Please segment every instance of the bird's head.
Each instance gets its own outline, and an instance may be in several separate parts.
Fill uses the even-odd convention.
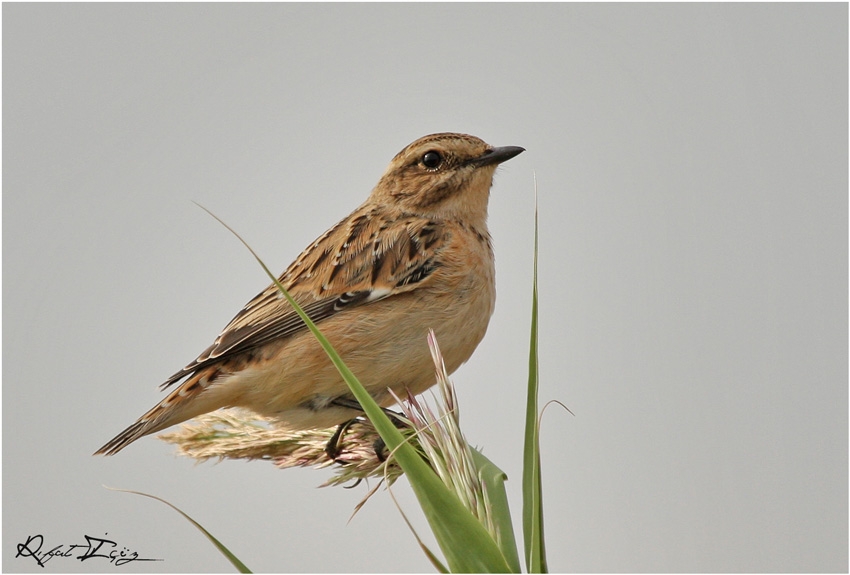
[[[455,133],[438,133],[421,138],[407,146],[396,155],[372,192],[370,200],[395,206],[407,212],[443,219],[456,219],[475,225],[483,226],[486,221],[488,198],[494,172],[499,164],[512,158],[524,151],[520,146],[492,147],[477,137]]]

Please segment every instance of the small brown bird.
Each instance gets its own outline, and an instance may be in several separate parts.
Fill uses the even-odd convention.
[[[434,368],[426,341],[427,329],[434,328],[450,374],[469,358],[485,334],[495,304],[494,257],[486,222],[489,194],[496,166],[524,151],[523,147],[492,147],[474,136],[441,132],[413,142],[396,155],[364,204],[313,242],[278,279],[304,309],[379,404],[387,407],[394,402],[388,391],[420,393],[435,383]],[[240,406],[273,418],[291,429],[327,428],[351,419],[361,413],[347,386],[305,325],[273,284],[248,303],[204,352],[162,384],[163,389],[177,385],[167,397],[95,453],[113,455],[135,440],[191,418],[224,407]]]

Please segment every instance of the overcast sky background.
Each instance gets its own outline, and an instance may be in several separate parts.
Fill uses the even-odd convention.
[[[846,571],[848,569],[848,4],[400,5],[192,4],[3,4],[3,571],[59,572],[230,571],[232,567],[175,511],[149,499],[105,490],[102,485],[136,489],[169,499],[207,527],[255,571],[432,572],[386,492],[380,492],[348,523],[367,487],[317,489],[329,471],[277,470],[266,462],[195,465],[155,438],[145,438],[111,459],[90,454],[162,398],[155,386],[202,351],[241,307],[268,283],[248,251],[192,201],[203,203],[245,236],[273,270],[280,271],[316,237],[362,202],[394,154],[414,139],[440,130],[473,133],[494,145],[522,145],[528,151],[499,168],[490,201],[490,223],[497,257],[497,307],[488,334],[468,364],[454,374],[467,438],[507,472],[516,528],[521,517],[521,444],[532,279],[534,173],[537,175],[540,207],[541,400],[560,399],[576,414],[548,410],[541,429],[548,560],[553,571]],[[143,556],[165,561],[117,566],[57,558],[43,571],[30,559],[15,558],[16,544],[43,533],[46,547],[106,535]],[[394,491],[428,542],[433,540],[405,480]]]

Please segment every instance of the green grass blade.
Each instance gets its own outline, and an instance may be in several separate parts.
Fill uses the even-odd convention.
[[[422,540],[418,533],[409,520],[404,512],[401,508],[390,490],[390,494],[403,519],[416,540],[420,548],[435,568],[440,573],[451,573],[446,567]]]
[[[405,441],[403,436],[361,384],[312,321],[249,245],[230,227],[206,208],[201,207],[236,236],[248,249],[319,342],[349,387],[357,400],[406,474],[441,549],[451,572],[511,572],[509,566],[496,543],[484,527],[445,485],[416,451]]]
[[[505,486],[507,475],[474,447],[472,451],[474,461],[486,490],[487,496],[490,506],[490,514],[495,526],[497,537],[497,542],[512,571],[517,573],[521,572],[521,568]]]
[[[207,537],[213,544],[234,566],[240,573],[252,573],[248,567],[246,566],[216,538],[196,521],[180,509],[167,501],[156,496],[137,491],[107,487],[110,490],[134,494],[154,499],[161,502],[170,507],[179,513]]]
[[[532,308],[529,358],[529,367],[523,467],[523,530],[525,549],[526,567],[529,573],[548,573],[543,533],[542,498],[542,488],[540,470],[538,411],[538,297],[537,274],[538,248],[538,220],[537,209],[535,205],[535,222]]]

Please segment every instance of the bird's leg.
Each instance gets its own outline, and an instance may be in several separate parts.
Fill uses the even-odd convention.
[[[357,421],[356,417],[337,425],[337,429],[326,445],[325,452],[330,459],[338,463],[344,463],[336,459],[341,453],[341,440],[345,433],[351,425]],[[361,412],[363,411],[359,403],[353,399],[344,397],[340,397],[333,400],[327,405],[346,408]]]
[[[336,430],[325,446],[325,453],[330,459],[338,463],[343,463],[343,462],[336,460],[341,453],[341,440],[344,434],[351,425],[357,421],[357,418],[353,418],[338,425]]]
[[[386,450],[386,444],[384,440],[380,436],[373,442],[372,447],[376,457],[377,457],[378,461],[382,463],[386,461],[387,455],[383,454]]]
[[[342,437],[346,430],[357,420],[351,419],[339,425],[336,431],[326,445],[325,451],[329,458],[335,461],[341,452],[340,443]],[[361,412],[364,410],[357,400],[346,397],[340,397],[333,400],[330,405],[347,408]],[[373,448],[375,455],[380,462],[384,462],[387,459],[383,452],[387,448],[382,438],[378,437],[373,444]],[[399,414],[387,408],[381,408],[384,413],[391,419],[396,427],[401,428],[406,426],[405,422]]]

